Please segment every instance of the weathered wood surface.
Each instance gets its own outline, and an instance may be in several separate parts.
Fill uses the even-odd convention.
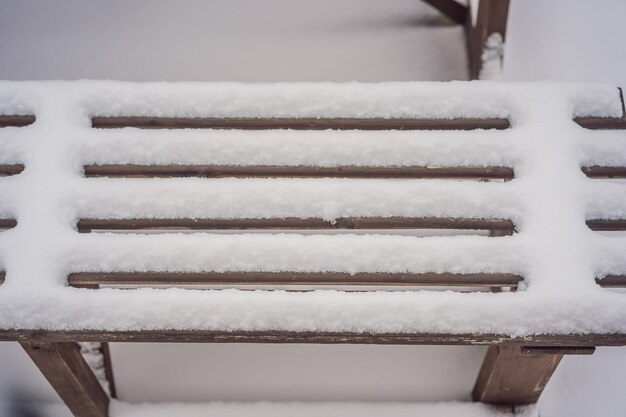
[[[515,227],[512,221],[507,219],[446,218],[428,217],[421,218],[401,217],[346,217],[337,219],[333,222],[320,218],[253,218],[231,219],[179,219],[173,218],[151,219],[104,219],[86,218],[78,220],[77,229],[81,232],[89,232],[93,230],[139,230],[162,229],[214,230],[277,229],[282,230],[297,229],[451,229],[474,230],[497,230],[506,235],[512,234]]]
[[[218,178],[230,177],[241,178],[259,177],[298,178],[366,178],[370,179],[381,178],[415,179],[428,178],[471,179],[482,180],[497,179],[510,180],[514,178],[514,169],[506,167],[434,167],[402,166],[380,167],[356,166],[323,167],[309,166],[262,166],[208,165],[161,165],[105,164],[103,165],[85,165],[83,169],[86,177],[195,177]]]
[[[453,345],[550,346],[582,347],[597,346],[626,346],[626,334],[617,333],[611,334],[541,334],[522,337],[512,337],[508,335],[486,334],[407,333],[374,333],[330,332],[258,331],[222,331],[200,330],[146,330],[124,331],[86,330],[56,330],[0,329],[0,341],[52,341],[57,342],[78,341],[123,342],[175,342],[198,343],[299,343],[322,344],[378,344],[401,345]]]
[[[267,285],[290,286],[312,285],[339,286],[433,286],[508,287],[516,289],[523,277],[513,274],[446,274],[424,273],[420,274],[400,273],[358,273],[354,274],[334,272],[202,272],[195,273],[184,272],[90,272],[86,273],[72,273],[68,275],[68,285],[74,287],[91,288],[95,285],[169,285],[173,286],[194,285],[218,285],[222,286],[233,285]]]
[[[472,396],[474,400],[486,403],[506,405],[523,405],[535,403],[538,399],[564,354],[559,353],[544,353],[536,354],[522,353],[520,346],[491,346],[486,355],[475,385]]]
[[[15,175],[21,173],[24,169],[24,165],[20,164],[0,164],[0,176],[8,176]]]
[[[0,128],[5,127],[21,127],[29,125],[35,122],[36,118],[32,115],[0,115]]]
[[[96,116],[92,118],[92,128],[115,128],[132,127],[146,129],[162,128],[173,129],[199,128],[206,129],[272,130],[277,129],[308,130],[324,130],[328,129],[345,130],[464,130],[487,129],[506,129],[510,127],[509,119],[497,118],[460,118],[438,119],[424,119],[360,118],[216,118],[208,117],[200,118],[166,117],[118,116]]]
[[[108,417],[109,398],[83,357],[77,344],[73,342],[59,342],[21,341],[21,345],[75,417]]]

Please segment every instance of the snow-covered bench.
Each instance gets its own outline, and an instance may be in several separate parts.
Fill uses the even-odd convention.
[[[126,341],[429,344],[491,345],[474,390],[474,399],[489,403],[522,404],[535,402],[563,353],[591,353],[596,345],[626,345],[626,295],[610,287],[626,286],[626,238],[603,232],[626,229],[626,185],[606,178],[626,178],[626,122],[618,88],[596,85],[473,83],[297,84],[256,85],[226,84],[145,84],[86,82],[0,83],[0,223],[0,305],[0,340],[19,340],[76,416],[106,416],[109,398],[87,366],[75,342],[107,342]]]

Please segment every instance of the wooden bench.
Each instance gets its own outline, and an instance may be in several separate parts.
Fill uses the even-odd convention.
[[[7,196],[0,221],[0,296],[16,291],[17,298],[1,310],[0,340],[18,340],[75,416],[107,416],[109,398],[81,355],[77,342],[101,342],[112,396],[116,395],[107,342],[310,343],[485,345],[490,346],[473,391],[473,400],[494,404],[517,405],[535,403],[564,354],[592,354],[596,346],[626,346],[626,322],[617,330],[603,331],[603,319],[613,324],[618,319],[601,314],[596,327],[589,323],[577,333],[559,328],[560,312],[546,312],[545,320],[556,322],[532,332],[531,317],[516,334],[516,322],[504,319],[501,333],[488,324],[508,307],[523,316],[533,309],[532,296],[547,294],[557,303],[564,280],[544,288],[545,277],[525,276],[526,263],[505,257],[513,250],[523,259],[525,244],[541,245],[548,233],[536,231],[560,215],[552,215],[530,226],[525,211],[507,200],[518,179],[516,164],[481,164],[469,155],[466,162],[447,163],[423,143],[440,140],[445,152],[458,154],[472,146],[497,154],[524,144],[515,136],[539,131],[522,123],[544,125],[548,119],[532,112],[519,124],[515,96],[524,96],[525,86],[463,86],[467,91],[444,112],[435,110],[455,93],[454,84],[423,94],[420,85],[407,85],[408,95],[416,100],[416,110],[383,88],[358,86],[322,87],[324,99],[315,98],[315,85],[293,93],[299,100],[311,94],[312,107],[303,110],[290,106],[289,86],[265,86],[266,90],[236,85],[231,96],[220,86],[183,87],[130,85],[134,97],[109,110],[129,85],[112,83],[11,84],[0,93],[24,95],[25,107],[41,109],[41,114],[0,114],[0,148],[14,152],[0,164],[0,192]],[[338,312],[342,300],[352,300],[389,317],[385,309],[399,301],[398,325],[377,330],[365,316],[326,325],[313,317],[311,327],[297,325],[328,295],[328,308]],[[568,127],[562,135],[580,135],[582,142],[603,140],[598,130],[626,129],[621,92],[615,90],[611,117],[587,115],[554,122]],[[623,238],[599,239],[598,245],[617,244],[616,266],[571,286],[589,289],[598,300],[611,302],[616,315],[624,295],[609,292],[626,286],[626,270],[620,270],[619,250]],[[587,147],[578,167],[592,188],[609,182],[596,180],[626,178],[626,164],[597,165],[594,161],[614,149],[620,159],[626,144],[611,136],[601,149]],[[355,93],[363,106],[399,100],[399,109],[377,117],[339,114],[330,118],[322,100],[340,100]],[[155,327],[149,318],[157,312],[140,303],[143,292],[121,290],[146,286],[155,299],[201,315],[189,326],[165,312]],[[247,296],[267,321],[253,329],[223,316],[239,307]],[[559,172],[572,161],[553,158],[529,169],[524,158],[539,157],[531,152],[517,160],[523,170],[536,171],[557,186]],[[395,147],[383,164],[355,164],[361,150],[354,146],[362,138],[362,146]],[[589,232],[626,231],[626,218],[603,217],[597,207],[598,216],[585,219]],[[303,164],[299,161],[318,158],[323,153],[306,154],[315,138],[346,147],[328,153],[337,161]],[[303,152],[293,163],[268,164],[275,143],[262,144],[274,136],[294,156],[294,146]],[[279,295],[293,316],[284,325],[264,299],[272,293],[258,290],[288,290]],[[432,311],[446,311],[443,321],[455,314],[468,323],[438,331]],[[185,147],[206,151],[204,141],[224,141],[212,154],[167,154]],[[378,271],[365,259],[380,248],[392,258]],[[496,113],[493,117],[475,116],[464,110],[490,97],[500,97],[478,113]],[[582,96],[576,86],[548,91],[543,98]],[[278,98],[282,112],[267,116],[257,103]],[[35,277],[39,257],[56,268],[46,280]],[[252,145],[261,155],[258,162],[241,159],[236,151]],[[77,300],[77,306],[58,304],[58,311],[37,311],[35,306],[62,303],[66,296]],[[162,287],[186,287],[195,298],[185,301],[186,293],[159,292]],[[189,267],[178,267],[175,256],[198,255]],[[496,198],[493,211],[481,213],[483,198]],[[182,107],[164,115],[160,109],[169,105],[163,94]],[[218,325],[203,324],[202,313],[219,315]],[[234,288],[255,292],[226,293],[194,290]],[[128,153],[106,155],[101,151],[118,146]],[[557,250],[553,263],[568,262],[567,255]],[[138,301],[137,312],[115,310]],[[54,188],[47,175],[72,188]],[[441,189],[440,201],[431,204],[434,189]],[[118,327],[114,320],[124,314],[129,321]],[[247,94],[252,110],[238,105]],[[410,159],[431,159],[425,164],[407,164]],[[492,156],[485,160],[516,159],[513,152],[508,157]],[[215,303],[227,309],[221,313],[210,310]],[[573,224],[565,219],[555,234]],[[623,193],[620,183],[605,186]],[[588,198],[575,192],[562,198]],[[621,98],[621,117],[614,108]],[[311,202],[298,200],[312,192]],[[443,231],[450,236],[428,238]],[[615,205],[626,205],[617,194]],[[431,99],[434,112],[424,103]],[[385,190],[382,196],[368,193]]]

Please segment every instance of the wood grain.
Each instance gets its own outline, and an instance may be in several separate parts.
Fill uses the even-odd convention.
[[[525,405],[535,403],[538,399],[564,354],[559,353],[541,354],[523,354],[519,346],[490,346],[486,355],[475,385],[472,394],[474,401],[479,401],[485,403],[507,405]]]
[[[78,330],[14,329],[0,329],[0,341],[26,341],[65,342],[69,341],[128,342],[172,342],[195,343],[298,343],[321,344],[370,344],[393,345],[468,345],[535,346],[564,346],[571,347],[580,346],[584,347],[595,346],[626,346],[626,334],[619,333],[595,334],[538,334],[521,337],[513,337],[509,335],[484,333],[461,334],[439,333],[370,333],[311,331],[302,332],[274,330],[268,331],[184,330],[176,329],[123,331],[105,330]]]

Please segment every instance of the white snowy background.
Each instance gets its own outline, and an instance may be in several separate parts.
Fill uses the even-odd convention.
[[[58,1],[0,0],[0,79],[78,79],[249,81],[330,81],[447,80],[467,78],[463,29],[451,25],[419,0],[322,0],[314,2],[288,0],[132,1],[113,0],[104,2],[69,0]],[[485,350],[479,347],[311,346],[246,345],[113,344],[112,353],[119,397],[128,401],[275,400],[330,401],[440,401],[467,400]],[[504,80],[544,80],[591,81],[626,86],[626,54],[624,50],[626,1],[512,0],[503,74]],[[540,400],[541,416],[625,416],[626,348],[601,348],[591,357],[565,357]],[[16,343],[2,342],[0,346],[0,393],[15,390],[38,400],[58,402],[58,398]]]

